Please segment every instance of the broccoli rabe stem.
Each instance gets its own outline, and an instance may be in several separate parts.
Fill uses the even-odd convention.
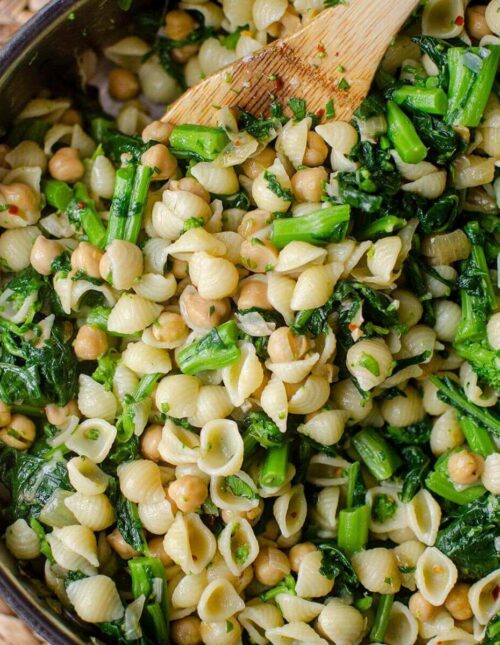
[[[389,622],[391,610],[394,600],[394,594],[387,594],[383,595],[380,595],[374,624],[370,633],[370,639],[374,642],[384,642],[384,638]]]
[[[416,164],[424,160],[427,155],[427,149],[418,134],[411,120],[398,106],[395,102],[390,100],[387,104],[388,135],[391,142],[402,159],[405,163]]]
[[[289,448],[288,443],[274,447],[268,449],[262,468],[260,478],[260,482],[262,486],[271,487],[273,488],[282,486],[285,482],[288,468],[288,458]]]
[[[259,596],[263,602],[267,602],[275,598],[278,594],[285,593],[292,595],[296,595],[295,588],[296,585],[295,580],[291,574],[288,574],[279,584],[264,592]]]
[[[390,478],[401,464],[401,459],[394,450],[377,431],[371,428],[365,428],[356,434],[352,439],[352,443],[363,461],[374,477],[380,481]]]
[[[448,466],[449,454],[443,456],[436,462],[434,470],[430,472],[425,481],[426,487],[435,494],[447,500],[459,505],[467,504],[482,496],[487,491],[482,485],[478,484],[459,489],[456,488],[448,473]]]
[[[128,565],[131,576],[133,598],[145,597],[146,601],[141,620],[147,634],[156,643],[163,645],[168,645],[169,641],[168,610],[167,603],[165,569],[160,559],[152,557],[140,557],[129,560]],[[162,580],[161,598],[153,596],[155,580]]]
[[[370,510],[367,505],[364,505],[340,511],[338,528],[337,541],[339,547],[349,556],[358,551],[364,548],[368,540],[368,532],[369,526]]]
[[[127,241],[136,244],[141,230],[143,217],[147,202],[149,188],[153,172],[153,168],[149,166],[139,165],[134,180],[134,184],[126,218],[123,239]]]
[[[65,182],[53,179],[48,179],[43,184],[43,191],[48,204],[53,207],[62,212],[66,210],[73,197],[73,189]]]
[[[74,188],[74,198],[69,207],[72,211],[71,216],[79,222],[90,243],[100,248],[104,247],[106,232],[104,225],[100,217],[95,208],[94,202],[88,195],[87,189],[83,183],[77,182]]]
[[[467,443],[472,451],[485,457],[496,452],[495,445],[488,431],[477,423],[471,417],[461,414],[458,417],[460,427],[466,439]]]
[[[284,434],[280,432],[278,426],[263,412],[251,412],[244,418],[243,423],[246,427],[243,433],[244,451],[245,457],[250,456],[259,445],[265,448],[269,448],[282,445],[284,440]]]
[[[136,171],[135,165],[130,164],[117,170],[116,174],[114,191],[111,205],[106,240],[106,246],[116,239],[124,239],[128,212],[130,202],[133,188],[133,183]]]
[[[403,85],[394,91],[392,98],[399,105],[405,105],[410,107],[430,114],[443,115],[446,113],[448,100],[444,91],[440,88],[424,88],[411,85]]]
[[[350,208],[347,204],[337,206],[330,206],[300,217],[284,218],[273,220],[271,241],[278,248],[282,248],[292,241],[302,241],[317,245],[341,241],[346,235],[350,219]]]
[[[188,158],[192,157],[204,161],[210,161],[215,159],[226,146],[229,142],[229,138],[223,129],[198,125],[183,124],[175,127],[172,132],[169,139],[169,144],[172,152],[176,157],[183,158]]]
[[[389,215],[380,218],[366,225],[360,230],[356,232],[356,238],[360,240],[372,240],[393,233],[393,232],[402,228],[406,225],[406,220],[396,216]]]
[[[360,462],[356,461],[350,467],[348,472],[347,493],[346,505],[348,509],[359,505],[364,505],[366,490],[362,479]]]
[[[217,369],[227,366],[235,362],[240,357],[240,350],[237,344],[239,333],[238,327],[234,321],[230,321],[211,330],[207,335],[196,341],[181,351],[178,356],[178,364],[180,369],[183,373],[192,375],[203,371]]]

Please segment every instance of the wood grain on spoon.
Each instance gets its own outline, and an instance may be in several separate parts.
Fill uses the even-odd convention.
[[[387,48],[413,10],[418,6],[420,0],[350,0],[349,4],[326,9],[310,24],[288,38],[276,41],[261,50],[224,68],[187,91],[170,108],[162,119],[175,124],[183,123],[214,124],[214,107],[231,106],[238,107],[257,115],[266,115],[273,99],[285,105],[293,96],[306,99],[308,111],[320,112],[330,100],[334,101],[336,118],[348,120],[367,94],[377,68]]]

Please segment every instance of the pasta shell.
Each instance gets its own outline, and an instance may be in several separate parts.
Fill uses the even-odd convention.
[[[199,469],[210,475],[225,476],[232,475],[239,471],[243,462],[243,450],[244,452],[243,440],[241,436],[237,425],[235,421],[224,419],[216,419],[206,424],[202,429],[200,435],[200,457],[197,462]]]
[[[343,121],[335,121],[326,124],[322,124],[316,127],[316,131],[329,146],[340,153],[345,155],[349,154],[358,141],[358,134],[355,128],[350,123]]]
[[[299,622],[292,622],[282,627],[270,629],[266,631],[266,636],[273,645],[282,645],[290,641],[299,645],[328,645],[328,642],[317,634],[314,629],[305,623]]]
[[[209,300],[213,299],[215,300],[227,297],[233,295],[237,288],[239,280],[239,275],[235,266],[226,259],[213,257],[204,252],[196,252],[191,258],[189,262],[189,273],[194,285],[196,286],[201,297]]]
[[[92,460],[85,457],[74,457],[68,461],[67,466],[69,480],[71,484],[76,491],[84,495],[97,495],[105,492],[108,485],[109,480],[108,476]]]
[[[288,409],[291,414],[309,414],[318,410],[327,402],[330,394],[330,387],[327,378],[313,374],[311,374],[300,388],[293,394],[288,403]]]
[[[217,257],[225,256],[227,249],[223,241],[211,234],[202,227],[198,227],[187,231],[176,240],[169,248],[169,254],[177,259],[181,260],[188,261],[193,254],[199,252],[204,252],[212,256]]]
[[[259,388],[263,380],[264,374],[262,366],[256,354],[256,351],[252,343],[244,342],[240,344],[240,356],[238,360],[232,364],[222,369],[222,377],[228,394],[232,404],[236,407],[241,406],[248,397]]]
[[[289,383],[298,383],[305,379],[319,359],[319,354],[315,353],[308,357],[300,360],[286,362],[276,363],[269,361],[266,362],[266,367],[278,377],[282,382]]]
[[[324,596],[330,593],[334,586],[334,580],[327,578],[320,573],[322,555],[320,551],[316,550],[305,555],[300,563],[299,568],[296,585],[296,592],[299,597],[306,598],[311,598]]]
[[[211,478],[210,487],[210,495],[213,502],[216,506],[224,510],[239,512],[240,511],[245,512],[257,507],[259,504],[259,497],[255,483],[247,473],[240,471],[235,475],[250,487],[255,495],[251,498],[244,497],[233,494],[226,484],[224,477],[215,476]]]
[[[426,35],[442,38],[453,38],[459,36],[463,29],[463,23],[456,19],[464,16],[464,5],[463,0],[429,0],[424,9],[422,16],[422,31]]]
[[[304,524],[307,513],[307,504],[302,485],[297,485],[292,488],[286,493],[278,497],[275,502],[273,508],[273,513],[282,535],[287,538],[298,532]]]
[[[159,383],[156,392],[156,404],[158,409],[172,417],[179,418],[183,418],[191,416],[196,413],[196,403],[201,383],[199,379],[193,376],[179,374],[164,377]]]
[[[425,551],[425,545],[415,540],[408,540],[394,548],[394,554],[396,557],[399,567],[402,572],[401,577],[403,586],[412,591],[416,591],[416,585],[414,572],[416,569],[416,564],[420,556]],[[403,570],[408,570],[408,572],[404,574]]]
[[[468,597],[470,605],[475,617],[480,624],[485,625],[500,611],[500,599],[498,595],[498,591],[500,584],[500,569],[497,569],[473,584],[470,588],[468,593]]]
[[[23,560],[28,560],[36,558],[40,555],[40,543],[37,535],[34,530],[30,527],[24,519],[19,519],[7,527],[5,534],[5,539],[7,548],[16,559]]]
[[[161,307],[158,305],[137,295],[128,293],[122,295],[110,313],[108,320],[108,331],[123,334],[134,334],[141,331],[154,322],[161,312]]]
[[[164,539],[164,548],[167,554],[181,567],[185,574],[193,573],[197,574],[201,573],[212,559],[216,550],[216,541],[212,533],[203,523],[198,515],[193,513],[182,514],[178,512]]]
[[[209,622],[222,621],[226,620],[239,611],[244,610],[245,604],[229,581],[224,579],[220,579],[212,582],[206,587],[201,596],[197,608],[198,614],[202,620]]]
[[[283,617],[278,607],[268,603],[255,603],[257,604],[247,605],[244,610],[240,613],[238,617],[241,624],[248,634],[252,641],[259,645],[266,645],[268,641],[265,635],[265,631],[283,625]]]
[[[283,16],[288,6],[287,0],[273,0],[269,1],[263,0],[255,0],[252,11],[253,21],[257,30],[266,30],[271,24],[280,20]]]
[[[51,535],[59,540],[65,547],[85,560],[91,565],[97,567],[99,566],[99,561],[97,555],[97,545],[95,536],[93,532],[90,528],[83,526],[76,525],[59,528],[54,528]]]
[[[141,522],[146,530],[156,535],[164,535],[175,519],[170,502],[166,498],[158,502],[141,502],[138,506],[138,511]]]
[[[354,554],[352,558],[352,564],[361,583],[367,590],[377,593],[385,594],[398,593],[401,583],[399,570],[394,554],[391,550],[383,548],[374,548]]]
[[[85,374],[80,374],[79,379],[78,404],[80,412],[85,416],[91,418],[100,418],[109,421],[114,420],[117,409],[117,402],[113,393],[105,390],[104,386]]]
[[[142,459],[121,464],[117,470],[121,493],[128,499],[136,503],[151,503],[160,502],[165,498],[165,494],[162,485],[160,469],[157,464],[151,461]]]
[[[111,622],[122,619],[124,613],[124,609],[114,581],[109,577],[102,575],[97,575],[72,582],[66,588],[68,597],[79,617],[86,622],[95,623]]]
[[[274,268],[277,273],[291,273],[304,270],[308,265],[318,265],[322,264],[327,255],[327,251],[323,248],[317,247],[306,242],[296,241],[292,241],[283,248],[280,252],[278,262]]]
[[[0,261],[5,268],[15,272],[20,271],[26,268],[30,265],[30,257],[31,249],[35,240],[40,234],[40,230],[34,226],[28,226],[24,228],[16,228],[4,231],[0,236]]]
[[[321,444],[326,446],[330,446],[339,442],[343,434],[348,413],[342,410],[325,410],[317,414],[307,422],[300,425],[297,429],[299,433],[309,437]]]
[[[217,385],[205,385],[200,388],[197,400],[197,406],[195,415],[189,418],[189,422],[196,427],[202,427],[209,422],[215,419],[222,419],[230,415],[234,407],[230,399],[227,391],[225,387]]]
[[[134,283],[133,288],[137,295],[154,302],[165,302],[175,295],[177,288],[177,282],[172,274],[168,274],[164,276],[154,273],[145,273]]]
[[[318,623],[323,633],[332,641],[341,645],[360,643],[365,627],[365,619],[361,613],[354,607],[348,605],[337,599],[332,599],[322,611],[318,619]]]
[[[308,134],[312,121],[310,117],[307,117],[298,122],[291,120],[285,125],[276,142],[276,148],[288,158],[295,169],[302,165],[307,145]]]
[[[134,343],[129,343],[122,354],[122,359],[125,366],[140,376],[153,373],[166,374],[171,370],[172,366],[171,360],[167,351],[163,349],[149,346],[141,341]]]
[[[439,528],[441,517],[441,508],[438,503],[427,490],[421,489],[408,505],[408,523],[418,540],[429,546],[433,546],[435,542]]]
[[[298,621],[308,623],[310,622],[320,614],[323,608],[322,604],[315,602],[306,600],[297,596],[285,593],[281,593],[276,596],[275,600],[287,622],[291,622]]]
[[[281,432],[285,432],[287,427],[288,405],[286,390],[283,384],[277,376],[273,374],[271,378],[263,390],[260,399],[260,405],[264,411],[277,425]]]
[[[413,645],[416,641],[418,637],[418,622],[406,606],[400,602],[396,601],[391,608],[388,625],[384,637],[384,641],[389,645]]]
[[[66,498],[64,502],[66,506],[73,514],[78,522],[83,525],[94,531],[100,531],[106,529],[114,523],[115,519],[115,514],[112,506],[109,500],[104,494],[92,495],[84,495],[80,493],[76,493]]]
[[[192,464],[196,463],[199,457],[200,439],[198,435],[176,424],[172,420],[167,420],[162,432],[162,438],[158,447],[161,458],[168,463],[177,465],[186,464]]]
[[[182,576],[175,586],[171,598],[172,607],[176,609],[185,609],[195,607],[198,603],[203,592],[207,585],[207,576],[205,570],[198,574],[191,574]]]
[[[219,551],[223,557],[226,564],[231,572],[236,576],[240,576],[244,570],[253,563],[259,552],[259,545],[249,522],[243,518],[237,518],[239,519],[228,522],[218,537],[218,545]]]
[[[418,561],[415,575],[417,587],[420,592],[429,603],[437,607],[443,605],[447,596],[457,581],[458,573],[456,566],[450,559],[435,547],[428,547],[420,557]]]

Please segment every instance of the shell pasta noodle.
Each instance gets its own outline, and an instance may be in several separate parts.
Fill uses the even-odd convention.
[[[370,93],[349,122],[336,119],[334,98],[315,115],[300,94],[284,104],[277,75],[275,92],[260,115],[214,105],[211,126],[168,123],[168,104],[207,75],[297,31],[340,2],[329,0],[193,0],[131,13],[129,34],[98,51],[84,76],[91,86],[62,92],[46,87],[30,100],[0,140],[0,459],[2,534],[9,557],[57,612],[77,618],[95,642],[188,645],[416,645],[500,643],[500,279],[500,110],[496,74],[500,58],[500,1],[427,0],[414,14],[386,52]],[[341,52],[323,51],[319,42],[316,63],[325,74],[332,65],[343,75],[337,91],[354,91],[356,83]],[[92,103],[96,85],[102,106]]]

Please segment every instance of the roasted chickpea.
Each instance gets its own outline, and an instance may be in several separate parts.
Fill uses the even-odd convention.
[[[165,551],[163,544],[164,538],[163,536],[158,536],[153,538],[148,542],[148,546],[150,553],[151,557],[157,557],[162,563],[165,567],[173,565],[173,560],[168,555]]]
[[[242,243],[240,248],[241,260],[241,264],[247,269],[255,273],[265,273],[272,270],[278,261],[278,251],[274,245],[268,240],[262,240],[254,236],[251,240],[246,240]]]
[[[242,169],[245,175],[251,179],[255,179],[262,171],[272,165],[276,157],[276,153],[271,147],[266,147],[257,155],[246,160],[242,165]]]
[[[247,511],[231,511],[225,509],[221,510],[221,518],[226,524],[238,517],[245,519],[253,526],[257,523],[261,516],[263,511],[263,504],[258,504],[260,505],[256,507]]]
[[[448,461],[448,472],[450,477],[455,483],[464,485],[468,484],[472,484],[478,481],[483,469],[484,461],[480,455],[464,450],[462,450],[451,455]]]
[[[230,313],[230,304],[228,299],[216,300],[209,300],[203,299],[196,291],[188,294],[183,294],[183,300],[186,311],[186,315],[194,326],[202,328],[209,329],[219,325],[227,319]]]
[[[50,159],[48,165],[51,176],[56,179],[70,183],[74,183],[80,179],[84,175],[85,169],[83,164],[79,157],[78,151],[71,147],[60,148]]]
[[[35,241],[32,247],[30,255],[30,262],[32,266],[39,274],[47,276],[51,274],[52,270],[51,266],[53,261],[64,252],[64,248],[58,241],[45,238],[42,234]]]
[[[173,312],[166,311],[161,313],[159,317],[152,327],[152,334],[157,341],[174,345],[179,343],[188,335],[188,328],[181,315]]]
[[[323,192],[323,187],[328,178],[328,174],[324,168],[320,167],[318,168],[310,168],[299,170],[291,177],[292,190],[296,199],[301,202],[320,202]]]
[[[80,242],[76,249],[73,252],[71,256],[71,268],[76,271],[81,271],[94,278],[100,278],[99,264],[104,254],[102,250],[88,242]]]
[[[265,546],[261,549],[254,563],[254,571],[256,579],[262,584],[269,586],[273,586],[279,583],[284,577],[290,573],[290,564],[287,555],[282,551],[274,547]]]
[[[174,259],[172,265],[172,273],[177,280],[182,280],[188,277],[188,262],[183,260]]]
[[[0,427],[2,427],[6,426],[10,423],[11,419],[11,410],[10,406],[9,406],[2,401],[0,401]]]
[[[208,488],[206,483],[199,477],[192,475],[184,475],[172,482],[169,486],[168,490],[170,498],[174,501],[178,508],[185,513],[192,512],[201,506],[208,495]]]
[[[199,46],[198,44],[189,44],[182,47],[174,48],[171,51],[172,58],[179,63],[184,64],[198,52]]]
[[[134,550],[124,539],[122,535],[116,527],[111,533],[106,536],[107,541],[111,547],[122,559],[127,560],[140,555],[140,553]]]
[[[307,144],[303,160],[304,165],[313,167],[320,166],[323,164],[328,154],[328,147],[321,137],[315,132],[312,131],[308,133]]]
[[[292,571],[298,572],[301,563],[303,559],[307,554],[312,552],[316,550],[316,547],[311,543],[300,543],[293,546],[289,551],[288,555]]]
[[[151,166],[154,170],[153,177],[154,180],[162,180],[167,179],[173,176],[177,168],[177,161],[165,145],[161,143],[154,145],[143,153],[141,160],[143,165]]]
[[[165,19],[165,26],[164,31],[167,38],[174,40],[181,40],[185,38],[196,28],[197,24],[193,17],[188,12],[178,9],[167,12]]]
[[[62,124],[71,126],[78,125],[82,126],[83,122],[81,113],[75,109],[72,108],[68,108],[61,117],[60,122]]]
[[[466,29],[468,34],[475,39],[480,40],[485,36],[491,34],[491,30],[489,28],[485,18],[486,6],[484,5],[473,5],[475,6],[468,7],[466,11]]]
[[[430,604],[423,596],[420,592],[415,592],[411,597],[409,601],[409,610],[418,620],[422,622],[426,622],[432,619],[436,612],[437,608]]]
[[[39,205],[39,197],[31,187],[23,183],[17,182],[7,185],[0,185],[0,203],[5,203],[23,213],[28,213],[37,210]]]
[[[200,628],[201,622],[199,618],[195,616],[188,616],[171,622],[170,633],[173,642],[179,645],[198,645],[202,643],[201,633]]]
[[[248,240],[252,238],[259,231],[270,225],[273,219],[271,214],[267,211],[261,209],[257,209],[246,213],[243,217],[237,231],[242,237]]]
[[[134,99],[139,94],[140,86],[138,79],[134,73],[126,69],[120,68],[113,68],[108,75],[108,81],[109,91],[112,97],[119,101],[128,101]]]
[[[161,458],[158,447],[162,437],[162,426],[158,424],[152,424],[147,427],[141,436],[140,443],[140,450],[143,457],[152,461],[157,462],[161,460]]]
[[[184,177],[179,180],[175,180],[170,182],[169,187],[170,190],[180,190],[193,193],[200,197],[209,204],[210,200],[210,195],[208,191],[200,184],[200,182],[193,177]]]
[[[89,325],[83,325],[78,331],[77,335],[73,343],[75,354],[79,360],[95,360],[108,350],[108,340],[105,332]]]
[[[158,120],[155,120],[147,125],[142,132],[142,138],[145,143],[152,140],[166,145],[167,144],[171,133],[174,128],[172,124]]]
[[[55,426],[61,426],[66,422],[69,416],[80,416],[80,414],[76,400],[71,400],[64,406],[58,406],[55,404],[48,404],[45,408],[45,412],[48,422]]]
[[[256,279],[248,279],[241,287],[238,299],[238,309],[248,309],[254,307],[262,309],[274,309],[268,299],[267,292],[267,283]]]
[[[18,450],[23,450],[29,448],[35,440],[36,434],[36,427],[32,420],[25,416],[20,414],[12,415],[9,423],[0,430],[0,441],[8,446]]]
[[[309,349],[310,344],[307,338],[301,335],[295,336],[289,327],[281,327],[272,332],[269,338],[268,347],[268,352],[271,360],[276,363],[293,361],[299,359]]]
[[[463,621],[467,620],[473,616],[473,613],[468,599],[469,585],[465,583],[457,583],[448,595],[445,603],[445,607],[455,620]]]

